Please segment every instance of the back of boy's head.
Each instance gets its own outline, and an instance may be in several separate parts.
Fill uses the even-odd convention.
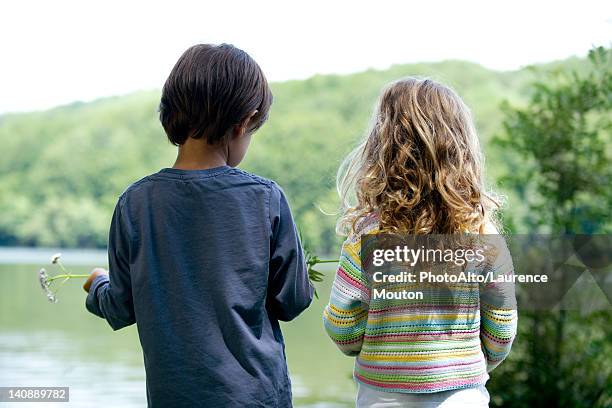
[[[252,132],[258,129],[266,121],[272,100],[272,94],[264,74],[256,62],[244,51],[228,44],[215,45],[211,44],[198,44],[187,49],[176,63],[164,85],[159,110],[160,121],[171,143],[181,145],[190,137],[197,139],[203,138],[210,144],[224,143],[229,136],[231,127],[239,124],[253,112],[256,111],[248,123],[248,131]]]

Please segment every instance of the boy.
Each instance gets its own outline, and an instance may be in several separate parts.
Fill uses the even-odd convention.
[[[85,305],[89,311],[106,319],[114,330],[136,323],[144,356],[149,407],[291,407],[291,391],[279,322],[292,320],[310,305],[313,293],[307,274],[302,250],[290,210],[282,190],[273,182],[235,168],[245,156],[252,135],[266,120],[272,100],[271,91],[259,66],[243,51],[227,44],[217,45],[200,44],[189,48],[178,60],[164,86],[160,106],[160,120],[170,141],[179,147],[175,164],[132,184],[120,197],[113,215],[109,237],[109,272],[95,268],[83,288],[89,292]]]

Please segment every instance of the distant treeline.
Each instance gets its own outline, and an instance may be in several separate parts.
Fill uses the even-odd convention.
[[[116,199],[126,186],[143,176],[172,165],[176,149],[167,142],[157,118],[158,90],[63,106],[48,111],[0,116],[0,138],[2,158],[0,164],[0,245],[88,247],[105,247],[109,222]],[[462,95],[475,114],[478,129],[488,154],[487,162],[488,178],[495,186],[504,157],[487,142],[502,130],[503,114],[499,106],[504,99],[520,106],[530,93],[529,83],[542,71],[571,67],[579,68],[586,64],[584,60],[572,59],[547,65],[510,72],[496,72],[475,64],[458,61],[394,66],[384,71],[371,70],[357,74],[315,76],[310,79],[273,84],[274,102],[269,121],[255,136],[243,168],[277,181],[286,192],[303,235],[313,249],[324,252],[335,252],[338,239],[334,233],[335,213],[338,203],[335,191],[335,173],[342,159],[355,145],[365,132],[377,96],[383,84],[408,75],[428,76],[451,85]]]

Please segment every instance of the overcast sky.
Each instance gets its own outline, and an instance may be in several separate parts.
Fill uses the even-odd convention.
[[[258,61],[271,81],[308,77],[317,73],[349,73],[371,68],[387,68],[390,64],[458,59],[473,61],[490,68],[509,70],[529,64],[585,54],[592,45],[609,45],[612,41],[612,1],[545,1],[541,0],[519,1],[432,1],[384,0],[234,1],[225,0],[205,1],[98,1],[44,1],[14,0],[0,5],[0,112],[44,109],[78,100],[87,101],[100,97],[127,93],[138,90],[160,88],[176,60],[188,46],[201,42],[228,42],[246,50]]]

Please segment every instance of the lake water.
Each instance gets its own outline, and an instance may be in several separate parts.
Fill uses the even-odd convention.
[[[18,255],[32,264],[0,264],[0,386],[70,386],[70,403],[43,404],[47,407],[141,407],[146,405],[143,360],[135,326],[114,332],[105,321],[87,312],[84,306],[85,292],[81,289],[82,280],[71,280],[64,285],[58,295],[58,303],[50,304],[42,292],[37,279],[38,270],[43,266],[51,272],[58,272],[51,265],[47,265],[52,251],[23,252]],[[355,388],[351,377],[353,359],[342,355],[326,335],[322,325],[321,314],[328,298],[334,267],[327,267],[325,281],[317,286],[320,299],[314,299],[311,307],[295,321],[283,325],[289,368],[293,384],[294,404],[298,407],[353,407]],[[72,252],[63,256],[73,273],[88,273],[101,254]],[[17,257],[5,250],[0,261],[18,262]],[[19,403],[20,408],[44,406],[39,403]],[[91,258],[90,265],[76,265]]]

